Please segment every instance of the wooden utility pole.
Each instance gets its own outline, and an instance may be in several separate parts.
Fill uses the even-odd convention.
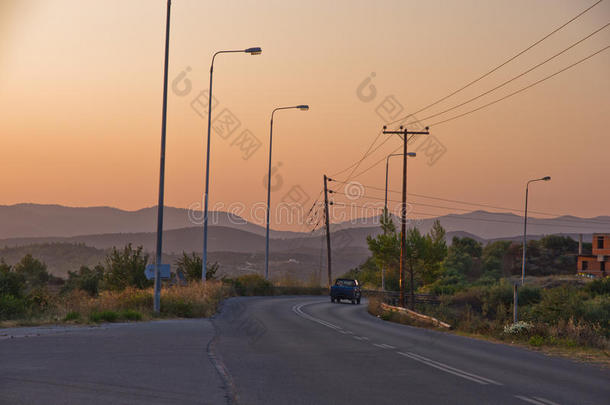
[[[400,296],[400,304],[402,307],[406,307],[405,298],[405,288],[404,271],[406,248],[406,220],[407,204],[406,200],[407,194],[407,146],[409,138],[409,135],[429,135],[428,128],[427,126],[425,131],[409,131],[401,125],[399,131],[387,131],[385,125],[383,128],[383,134],[396,134],[403,137],[403,171],[402,194],[401,220],[400,265],[399,274]],[[414,307],[414,277],[412,268],[410,268],[410,295],[411,297],[410,304],[412,310]]]
[[[327,268],[328,274],[328,287],[330,287],[332,283],[331,268],[331,245],[330,236],[329,213],[329,209],[328,192],[327,181],[331,180],[324,174],[324,195],[325,217],[326,235],[328,264]]]

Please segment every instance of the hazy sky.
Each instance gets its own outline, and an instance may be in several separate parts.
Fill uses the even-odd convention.
[[[297,185],[309,196],[308,205],[319,195],[323,173],[333,175],[359,159],[385,123],[379,113],[393,99],[402,105],[403,116],[439,99],[514,55],[595,2],[591,0],[455,1],[217,1],[173,0],[172,13],[167,137],[166,204],[185,208],[202,200],[207,122],[194,110],[204,111],[195,101],[208,86],[210,57],[217,50],[262,46],[263,55],[229,54],[217,57],[214,80],[215,115],[230,112],[241,124],[224,139],[215,132],[212,144],[210,203],[242,202],[249,207],[265,200],[264,178],[267,168],[270,111],[276,106],[310,104],[310,112],[282,111],[276,115],[274,128],[275,204]],[[165,0],[0,0],[0,103],[1,119],[0,204],[31,202],[78,206],[107,205],[131,210],[157,204],[165,12]],[[552,181],[531,186],[530,209],[553,213],[587,216],[610,215],[609,131],[610,117],[610,49],[581,64],[529,90],[473,114],[430,128],[433,135],[446,151],[432,166],[420,138],[410,147],[421,154],[409,164],[409,193],[516,208],[522,207],[526,180],[550,174]],[[416,116],[421,119],[474,97],[555,54],[610,21],[610,1],[605,1],[558,33],[477,84]],[[422,123],[431,124],[477,107],[534,82],[610,44],[609,27],[559,57],[505,87],[467,105]],[[385,163],[354,179],[367,186],[384,187]],[[365,160],[357,172],[367,168],[401,145],[396,136]],[[253,135],[261,144],[246,160],[239,142]],[[391,163],[390,188],[400,190],[400,158]],[[416,211],[439,215],[452,210],[418,206]],[[366,197],[383,198],[383,191],[368,188]],[[374,78],[357,96],[357,88],[374,72]],[[183,81],[171,82],[184,71],[191,88]],[[412,197],[412,201],[434,204],[433,200]],[[463,205],[442,203],[446,206],[469,208]]]

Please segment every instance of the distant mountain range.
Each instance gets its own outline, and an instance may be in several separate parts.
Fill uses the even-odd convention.
[[[0,205],[0,239],[12,238],[45,237],[65,237],[96,234],[152,232],[156,230],[157,218],[157,210],[156,206],[133,211],[128,211],[110,207],[69,207],[58,205],[49,205],[25,203],[12,205]],[[189,227],[202,224],[202,215],[200,211],[171,207],[164,207],[164,229],[168,230]],[[226,212],[214,211],[209,214],[209,224],[233,228],[261,235],[265,235],[265,228],[249,222],[238,216]],[[273,230],[270,236],[286,238],[300,235],[287,231],[277,231]]]
[[[108,207],[69,207],[57,205],[28,204],[0,205],[0,239],[55,237],[70,237],[87,235],[154,232],[156,228],[156,207],[145,208],[135,211],[129,211]],[[515,237],[523,233],[523,217],[510,213],[489,212],[480,210],[462,214],[451,214],[437,217],[448,232],[459,231],[466,232],[484,240]],[[591,218],[582,218],[570,216],[563,216],[552,218],[528,218],[528,234],[537,235],[563,233],[568,234],[590,234],[594,232],[610,232],[610,216],[602,216]],[[164,214],[164,227],[166,231],[192,227],[201,225],[201,212],[181,208],[165,207]],[[210,213],[210,225],[229,228],[264,236],[265,228],[230,213],[218,211]],[[361,218],[332,225],[332,229],[370,228],[378,227],[378,218]],[[299,238],[318,235],[323,229],[312,233],[305,233],[271,230],[271,237],[275,239]],[[420,220],[410,220],[410,226],[416,226],[424,233],[428,231],[436,218]]]
[[[45,259],[54,274],[65,276],[68,270],[78,270],[78,257],[87,265],[96,264],[112,246],[121,247],[128,243],[143,246],[146,251],[153,252],[155,248],[156,207],[132,211],[126,211],[108,207],[75,208],[56,205],[18,204],[10,206],[0,206],[0,248],[0,256],[12,264],[26,251]],[[262,271],[265,245],[265,228],[225,212],[213,212],[210,217],[209,242],[210,260],[221,262],[221,273],[231,275]],[[306,281],[317,276],[326,263],[324,229],[311,232],[271,231],[271,273],[287,275]],[[430,219],[409,221],[409,226],[417,226],[423,234],[429,231],[436,218],[447,231],[447,243],[455,236],[467,236],[484,243],[498,239],[520,240],[524,218],[514,214],[475,211],[464,214],[452,214]],[[331,225],[334,271],[333,277],[339,275],[363,262],[369,255],[365,237],[380,234],[379,218],[361,218],[351,221]],[[194,225],[186,209],[165,207],[164,253],[171,263],[182,252],[200,252],[203,244],[202,225]],[[561,234],[576,238],[582,233],[585,241],[591,241],[592,232],[610,232],[610,217],[582,218],[565,216],[550,219],[528,218],[529,239],[536,239],[546,234]],[[190,212],[196,219],[201,217],[199,212]]]

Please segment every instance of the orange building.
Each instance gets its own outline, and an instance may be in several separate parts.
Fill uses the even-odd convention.
[[[608,274],[606,269],[607,265],[606,263],[610,261],[610,233],[598,234],[593,234],[592,245],[592,255],[583,255],[581,251],[579,251],[577,266],[578,273],[580,274],[598,277],[606,277]]]

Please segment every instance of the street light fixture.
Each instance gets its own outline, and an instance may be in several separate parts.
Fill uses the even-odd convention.
[[[528,202],[529,184],[533,182],[542,181],[548,181],[552,180],[550,176],[546,176],[541,178],[529,180],[526,185],[525,203],[524,220],[523,246],[522,269],[521,285],[523,285],[525,277],[526,257],[526,253],[527,243],[526,239],[527,231],[527,212]]]
[[[402,152],[399,154],[391,154],[387,156],[386,160],[386,164],[385,185],[385,192],[384,207],[387,212],[387,207],[388,187],[388,174],[389,158],[393,156],[403,156]],[[414,152],[408,152],[406,157],[416,157],[416,153]]]
[[[217,55],[223,53],[233,53],[244,52],[253,55],[258,55],[262,53],[262,49],[259,47],[252,47],[242,50],[226,50],[218,51],[213,55],[211,63],[210,72],[209,97],[208,112],[208,120],[207,141],[206,156],[205,179],[204,210],[204,235],[202,261],[202,281],[206,282],[207,251],[208,216],[209,177],[210,161],[211,122],[212,96],[213,72],[214,60]]]
[[[269,278],[269,243],[270,221],[270,210],[271,176],[272,154],[272,144],[273,122],[274,115],[276,111],[290,109],[298,109],[302,111],[309,111],[309,105],[295,105],[297,106],[280,107],[276,108],[272,111],[270,125],[270,135],[269,154],[267,188],[267,201],[266,224],[266,238],[265,261],[265,279],[268,280]]]

